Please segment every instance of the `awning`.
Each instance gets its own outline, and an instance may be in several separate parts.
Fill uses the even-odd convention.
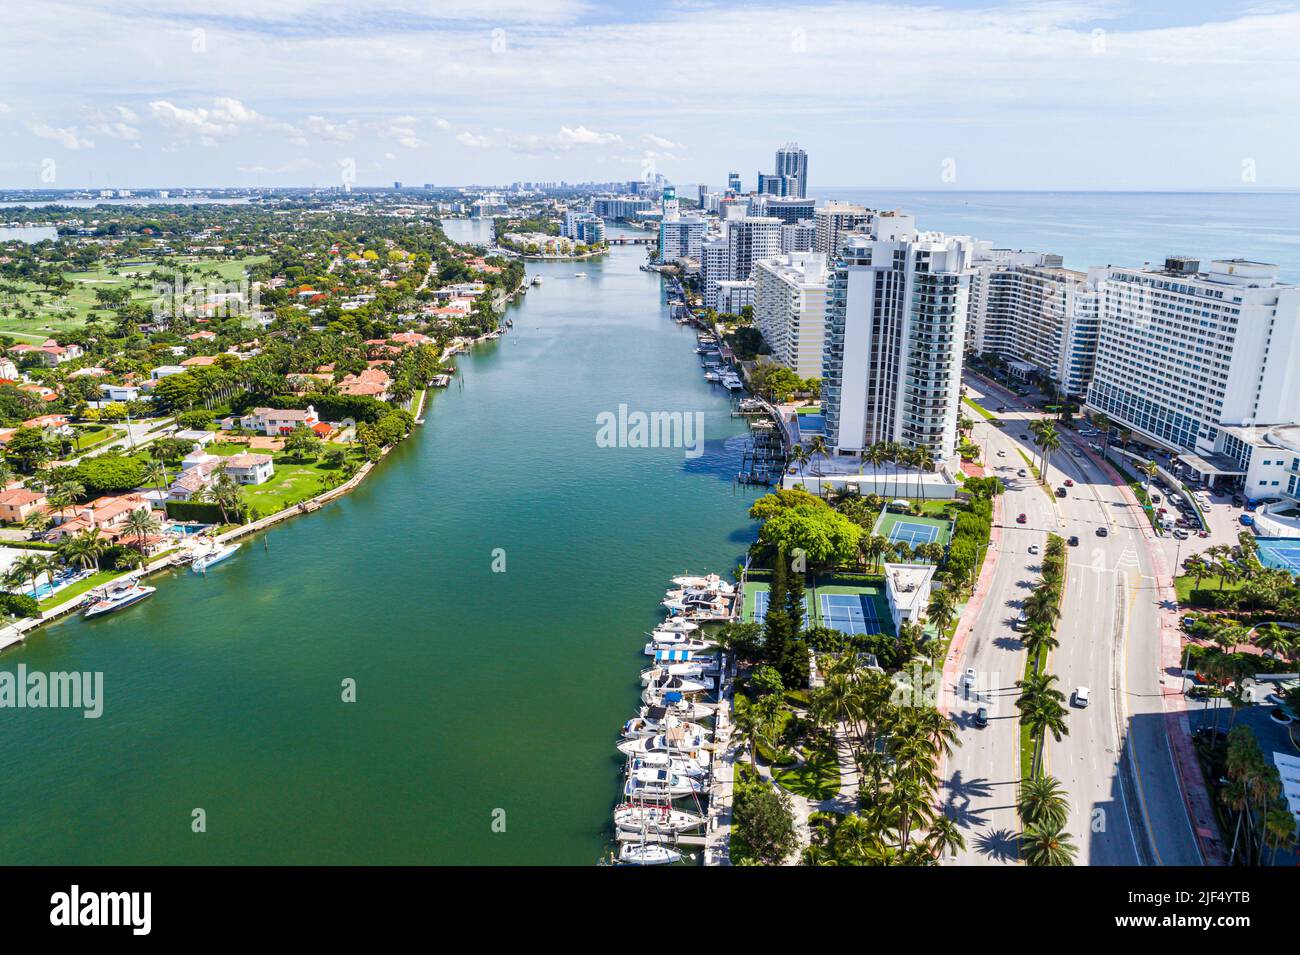
[[[1202,455],[1190,452],[1178,454],[1177,459],[1199,473],[1217,476],[1240,476],[1246,473],[1237,460],[1227,455],[1217,453]]]

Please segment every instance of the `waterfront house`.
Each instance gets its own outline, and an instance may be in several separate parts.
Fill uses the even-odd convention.
[[[274,474],[273,458],[269,455],[256,453],[242,453],[226,458],[225,471],[240,484],[259,485],[269,480]]]
[[[35,511],[46,509],[47,501],[44,494],[20,487],[4,491],[0,495],[0,522],[17,524],[22,522]]]
[[[186,359],[181,362],[181,366],[186,369],[196,367],[202,367],[211,366],[216,363],[216,356],[204,355],[197,355]]]
[[[389,376],[378,368],[371,367],[357,375],[345,375],[338,384],[338,390],[341,395],[362,396],[370,396],[382,401],[389,399],[389,392],[392,382]]]
[[[87,504],[74,506],[65,510],[62,514],[54,513],[55,519],[66,518],[48,533],[53,541],[91,529],[100,531],[102,536],[112,539],[116,537],[114,530],[123,525],[133,511],[151,509],[151,502],[140,494],[133,493],[119,496],[103,496]]]
[[[305,410],[291,409],[253,408],[251,412],[239,419],[240,427],[260,432],[270,436],[287,435],[300,425],[310,428],[320,421],[313,406],[309,405]]]

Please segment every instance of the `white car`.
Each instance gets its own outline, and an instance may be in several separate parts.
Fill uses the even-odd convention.
[[[976,684],[977,678],[977,674],[975,668],[971,667],[967,667],[964,673],[963,680],[963,685],[972,687]]]
[[[1028,553],[1032,555],[1039,555],[1039,549],[1038,545],[1034,544],[1030,544],[1028,547]]]
[[[1088,687],[1084,686],[1079,686],[1074,689],[1071,699],[1073,704],[1078,707],[1083,708],[1088,707],[1090,698],[1090,691]]]
[[[1002,458],[1006,457],[1006,453],[1005,450],[997,450],[997,457]]]

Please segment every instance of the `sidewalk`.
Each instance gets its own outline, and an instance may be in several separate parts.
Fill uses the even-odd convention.
[[[1141,518],[1139,524],[1155,574],[1155,592],[1161,632],[1161,699],[1165,716],[1167,737],[1174,760],[1189,817],[1193,824],[1203,861],[1210,865],[1225,865],[1226,861],[1210,796],[1193,745],[1188,715],[1188,702],[1183,692],[1181,675],[1182,661],[1182,635],[1179,625],[1180,614],[1166,555],[1140,503],[1126,481],[1105,461],[1088,447],[1086,442],[1074,436],[1084,452],[1120,490],[1126,502]]]
[[[993,497],[990,543],[974,590],[970,598],[959,610],[959,622],[943,665],[942,680],[937,708],[941,714],[948,715],[948,686],[956,687],[960,665],[964,652],[964,645],[978,618],[989,590],[999,557],[1003,506],[1002,495]]]

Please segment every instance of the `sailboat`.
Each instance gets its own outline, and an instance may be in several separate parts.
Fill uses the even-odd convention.
[[[618,859],[619,864],[628,865],[664,865],[673,864],[682,860],[682,854],[677,850],[664,845],[643,843],[641,844],[625,843],[620,848]]]

